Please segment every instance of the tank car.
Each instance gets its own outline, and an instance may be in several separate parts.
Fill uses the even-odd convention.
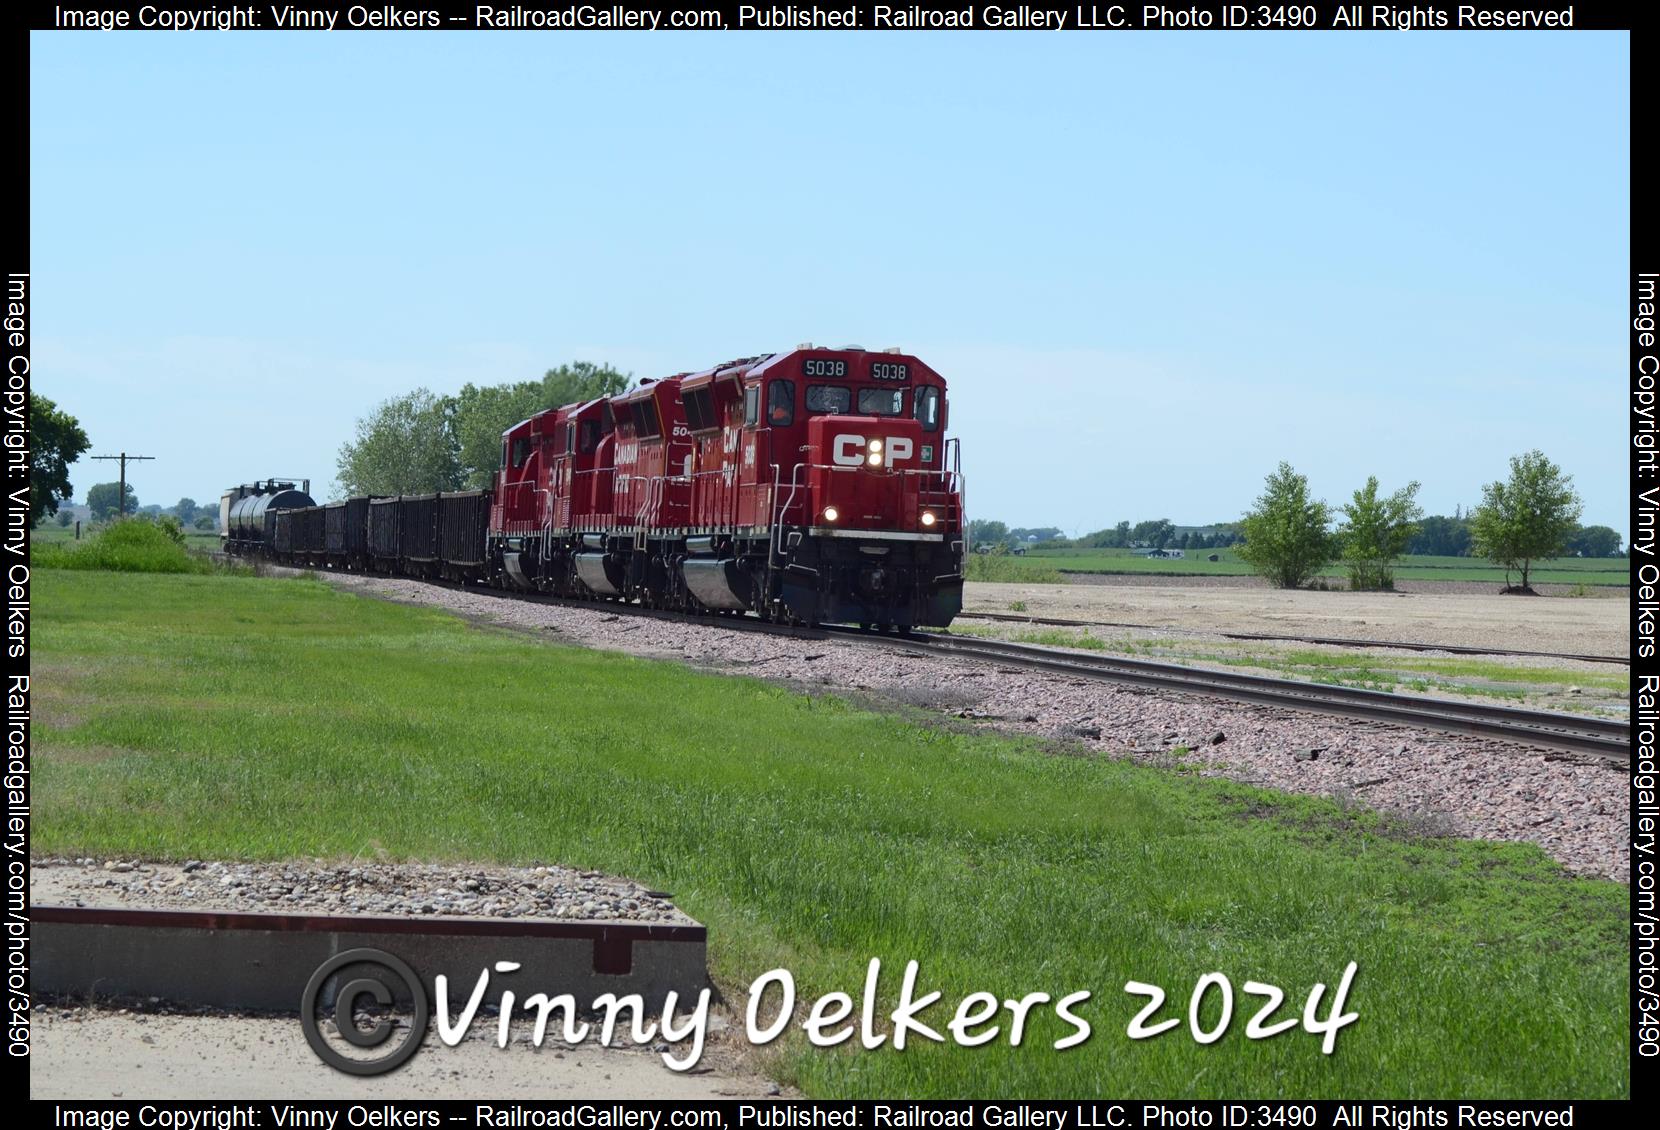
[[[274,547],[276,514],[284,510],[315,506],[309,494],[309,480],[285,481],[272,478],[227,489],[221,496],[219,530],[222,547],[228,552],[244,555],[252,555],[271,552]]]

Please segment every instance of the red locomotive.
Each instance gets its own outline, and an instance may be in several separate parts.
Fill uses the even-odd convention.
[[[945,381],[917,358],[896,351],[802,347],[653,381],[618,396],[543,411],[503,433],[502,464],[491,491],[352,501],[364,527],[311,545],[309,508],[264,507],[266,529],[233,531],[226,544],[234,552],[260,552],[298,563],[442,576],[558,595],[635,600],[652,607],[696,612],[751,613],[786,623],[838,622],[900,628],[948,625],[961,608],[964,525],[959,445],[945,436],[948,413]]]

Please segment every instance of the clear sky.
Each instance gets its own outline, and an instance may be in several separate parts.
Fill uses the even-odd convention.
[[[1627,530],[1624,375],[1629,223],[1629,37],[1622,33],[1412,33],[36,33],[31,40],[31,222],[36,388],[81,419],[98,452],[157,455],[130,474],[142,503],[216,499],[224,485],[273,474],[309,476],[321,495],[357,417],[399,392],[524,379],[579,358],[653,377],[800,343],[905,347],[947,376],[974,516],[1083,532],[1129,518],[1196,523],[1237,518],[1282,458],[1335,505],[1374,473],[1388,490],[1416,478],[1428,513],[1472,505],[1513,454],[1539,447],[1575,477],[1589,522]],[[82,461],[71,473],[79,497],[114,466]]]

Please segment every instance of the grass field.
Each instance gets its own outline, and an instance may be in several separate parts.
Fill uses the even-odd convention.
[[[981,569],[996,571],[998,575],[974,576],[972,561],[970,579],[1051,584],[1066,573],[1140,574],[1179,576],[1249,576],[1254,570],[1231,549],[1191,550],[1181,559],[1149,558],[1125,549],[1033,549],[1021,556],[999,557]],[[1562,558],[1539,563],[1530,576],[1531,583],[1597,586],[1628,586],[1631,581],[1628,558]],[[1394,572],[1398,581],[1488,581],[1501,588],[1505,577],[1503,569],[1481,558],[1411,556],[1402,558]],[[1319,575],[1340,582],[1346,575],[1341,566],[1332,566]],[[1219,555],[1217,563],[1206,560],[1210,553]]]
[[[563,863],[629,875],[662,889],[709,926],[712,971],[735,1007],[753,976],[782,964],[794,971],[802,998],[837,989],[858,997],[868,959],[922,962],[922,984],[946,995],[920,1018],[942,1029],[965,994],[1093,991],[1075,1010],[1094,1027],[1091,1039],[1067,1051],[1049,1046],[1070,1028],[1036,1012],[1023,1045],[819,1051],[796,1039],[769,1056],[774,1075],[815,1095],[940,1096],[1582,1096],[1628,1094],[1627,889],[1611,882],[1568,879],[1534,847],[1414,838],[1409,830],[1340,806],[866,712],[837,699],[484,629],[436,612],[351,597],[313,580],[38,571],[35,581],[35,851],[68,854],[273,858],[301,855]],[[1243,1036],[1257,998],[1243,996],[1222,1040],[1203,1047],[1181,1028],[1132,1042],[1124,1030],[1144,1001],[1122,991],[1131,978],[1165,988],[1164,1017],[1185,1017],[1192,988],[1208,972],[1281,986],[1295,1017],[1316,980],[1334,985],[1350,960],[1359,965],[1334,1055],[1301,1030],[1258,1041]],[[1201,1016],[1208,1025],[1219,1011],[1214,992]]]

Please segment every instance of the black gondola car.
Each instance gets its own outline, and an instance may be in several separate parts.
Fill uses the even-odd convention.
[[[485,490],[439,494],[437,501],[439,540],[439,552],[446,575],[458,580],[475,579],[481,576],[486,557],[487,532],[491,503],[491,494]]]
[[[346,555],[347,523],[347,508],[345,502],[334,502],[324,505],[325,551],[330,560],[343,563]]]
[[[273,533],[271,544],[272,550],[280,560],[290,560],[296,552],[299,546],[300,526],[298,509],[283,509],[275,512],[272,517]]]
[[[438,494],[401,496],[399,504],[402,558],[405,562],[414,563],[417,572],[424,574],[433,571],[440,559],[438,540]]]
[[[401,496],[389,496],[369,500],[367,508],[367,550],[372,567],[381,571],[395,571],[401,555]]]
[[[326,564],[326,551],[325,506],[312,506],[299,510],[300,534],[298,541],[298,556],[307,563],[317,565]]]
[[[344,551],[348,564],[360,568],[365,564],[368,556],[368,517],[371,498],[367,497],[348,498],[344,503],[345,521]]]

